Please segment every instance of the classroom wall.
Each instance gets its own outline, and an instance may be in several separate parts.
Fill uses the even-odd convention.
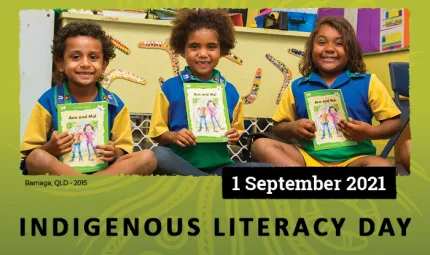
[[[92,15],[62,13],[62,20],[63,25],[74,20],[89,19],[101,24],[105,30],[130,48],[131,54],[127,55],[117,50],[117,56],[109,65],[106,71],[114,69],[121,69],[138,75],[146,79],[146,84],[142,85],[123,80],[116,80],[107,88],[119,95],[128,106],[131,113],[144,114],[150,114],[154,103],[155,95],[160,86],[158,81],[160,77],[167,79],[174,75],[171,65],[170,58],[167,52],[159,49],[142,49],[137,47],[138,42],[149,41],[168,41],[170,30],[170,21],[143,20],[127,18],[115,18]],[[271,55],[286,65],[291,71],[293,80],[301,76],[298,70],[299,58],[288,53],[289,48],[303,49],[309,33],[262,29],[237,27],[236,32],[237,45],[232,52],[243,60],[244,64],[240,65],[224,58],[221,59],[218,68],[228,81],[235,85],[242,97],[249,93],[252,86],[257,68],[262,68],[261,83],[259,93],[255,103],[244,106],[244,114],[246,118],[271,118],[277,107],[276,100],[279,94],[284,78],[283,74],[266,58],[266,53]],[[367,54],[363,57],[369,73],[375,73],[384,84],[392,96],[388,62],[409,62],[409,49],[394,52]],[[387,142],[383,141],[375,141],[379,154]],[[179,62],[181,70],[185,65],[185,60],[179,56]]]
[[[388,52],[381,54],[380,53],[376,54],[365,55],[364,60],[369,73],[375,73],[382,82],[386,87],[392,97],[394,94],[391,88],[391,83],[389,70],[388,63],[393,62],[409,62],[409,49],[398,51]]]

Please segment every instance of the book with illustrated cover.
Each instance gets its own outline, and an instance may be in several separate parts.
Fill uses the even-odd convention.
[[[197,142],[227,142],[228,139],[224,132],[230,129],[230,121],[228,113],[227,103],[224,84],[204,83],[184,83],[184,89],[189,130],[196,136]]]
[[[96,145],[101,144],[107,145],[109,140],[108,123],[108,103],[103,101],[99,102],[82,103],[66,104],[57,104],[58,118],[58,133],[67,132],[74,135],[75,140],[73,145],[72,151],[60,157],[60,160],[78,171],[82,173],[87,173],[102,170],[108,166],[107,162],[105,162],[98,157],[96,149]]]
[[[358,144],[354,141],[351,141],[345,138],[343,134],[338,129],[336,124],[342,119],[349,120],[347,111],[341,90],[337,89],[327,89],[323,90],[305,92],[305,98],[309,119],[314,121],[317,129],[316,136],[313,141],[315,151],[327,149],[354,145]]]

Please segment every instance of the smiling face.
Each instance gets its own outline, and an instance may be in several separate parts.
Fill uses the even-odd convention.
[[[213,76],[213,71],[217,65],[221,56],[220,53],[220,45],[217,34],[215,30],[211,29],[202,28],[194,31],[189,35],[185,46],[184,57],[186,60],[189,67],[195,76],[202,80],[210,80]]]
[[[74,86],[79,87],[94,86],[107,67],[108,61],[103,60],[103,52],[102,45],[100,41],[90,36],[77,36],[75,37],[71,37],[66,40],[66,47],[62,58],[55,61],[58,70],[66,75],[68,80],[68,85],[73,87]]]
[[[313,43],[312,60],[313,63],[321,76],[331,77],[335,78],[336,77],[343,72],[344,72],[348,63],[348,58],[345,47],[345,43],[343,39],[341,34],[334,28],[328,25],[322,25],[317,34]]]

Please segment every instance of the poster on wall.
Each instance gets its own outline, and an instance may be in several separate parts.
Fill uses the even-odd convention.
[[[404,47],[403,33],[404,29],[402,25],[401,27],[397,27],[381,31],[380,36],[380,51],[383,52],[399,49]]]
[[[404,47],[404,33],[405,29],[404,24],[404,15],[405,11],[404,8],[381,8],[380,11],[381,12],[380,17],[381,21],[380,26],[380,51],[383,52],[399,49]]]
[[[359,8],[357,16],[357,37],[360,43],[363,52],[371,52],[380,51],[380,9],[364,8]]]
[[[380,9],[381,13],[381,30],[384,30],[402,26],[404,25],[404,9],[402,8],[382,8]]]

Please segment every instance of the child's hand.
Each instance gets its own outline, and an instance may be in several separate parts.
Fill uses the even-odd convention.
[[[302,119],[295,121],[294,130],[295,137],[299,138],[303,140],[312,140],[316,137],[315,136],[316,129],[314,121],[307,119]]]
[[[109,162],[113,161],[115,158],[115,146],[113,142],[111,141],[109,141],[108,145],[98,145],[97,144],[96,149],[98,149],[98,156],[100,156],[100,159],[104,161]]]
[[[66,132],[59,134],[58,135],[58,131],[53,131],[53,132],[50,139],[46,145],[41,148],[43,149],[52,155],[58,157],[70,152],[72,150],[74,141],[74,137],[73,135]]]
[[[196,138],[192,132],[185,128],[184,128],[177,132],[173,132],[172,131],[173,135],[171,139],[172,143],[173,143],[180,146],[180,147],[195,146],[196,144]]]
[[[361,121],[355,120],[350,118],[349,122],[343,119],[341,119],[338,123],[339,131],[341,131],[348,140],[355,141],[361,141],[368,140],[370,139],[373,126],[367,123]]]
[[[224,134],[228,137],[228,144],[233,145],[237,143],[240,137],[238,132],[236,128],[233,128],[229,130]]]

